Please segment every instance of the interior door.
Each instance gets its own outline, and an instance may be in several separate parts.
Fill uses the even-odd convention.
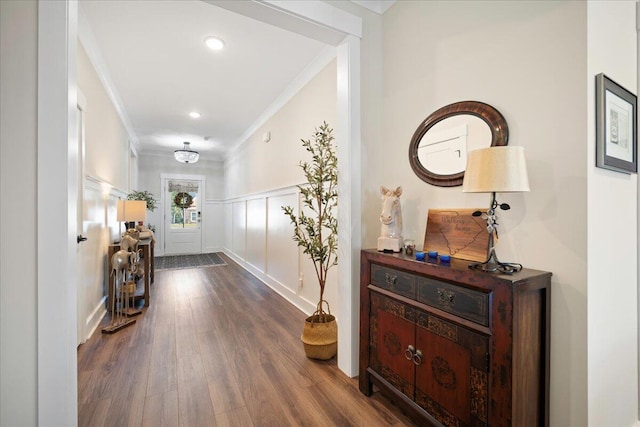
[[[202,215],[202,205],[203,181],[193,179],[177,179],[171,178],[165,180],[165,212],[164,229],[165,255],[188,254],[202,253],[202,231],[201,227]]]

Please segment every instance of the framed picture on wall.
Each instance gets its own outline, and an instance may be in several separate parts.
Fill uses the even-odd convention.
[[[601,73],[596,76],[596,166],[602,168],[625,173],[637,173],[637,97],[632,93]]]

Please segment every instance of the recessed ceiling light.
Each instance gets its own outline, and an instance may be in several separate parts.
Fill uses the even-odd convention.
[[[193,111],[189,113],[189,116],[192,118],[196,119],[201,117],[201,114],[197,112]]]
[[[225,44],[223,40],[219,38],[215,37],[208,37],[204,39],[204,43],[207,45],[206,46],[213,50],[220,50],[224,48]]]

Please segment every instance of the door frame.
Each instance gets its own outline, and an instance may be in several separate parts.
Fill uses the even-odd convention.
[[[84,193],[85,187],[85,116],[87,109],[87,101],[85,95],[78,89],[77,105],[78,113],[78,134],[77,147],[78,152],[77,215],[77,231],[78,235],[83,234],[84,230],[84,209],[83,209],[85,197]],[[77,272],[77,305],[78,309],[77,322],[77,345],[84,343],[88,338],[87,324],[86,320],[89,312],[85,303],[85,295],[83,283],[83,262],[81,261],[79,253],[83,244],[79,242],[76,248],[76,254],[78,255]]]
[[[337,356],[338,367],[349,377],[358,376],[359,356],[359,299],[360,253],[362,246],[361,217],[361,177],[362,173],[361,158],[362,145],[361,136],[361,79],[360,40],[362,36],[362,18],[320,1],[296,1],[266,0],[245,1],[203,0],[210,3],[245,16],[282,28],[336,47],[337,69],[337,111],[336,140],[342,142],[337,145],[338,167],[338,192],[340,200],[337,214],[339,226],[338,231],[338,292],[340,296],[336,313],[338,320],[338,345],[340,349]]]
[[[38,1],[37,126],[37,308],[37,367],[37,398],[36,405],[38,422],[70,426],[77,425],[78,406],[77,397],[77,259],[76,254],[77,214],[77,98],[78,4],[76,0],[59,1]]]
[[[54,424],[77,426],[77,356],[76,352],[77,292],[75,245],[76,225],[75,190],[70,190],[68,169],[77,165],[75,142],[77,84],[78,0],[38,1],[38,110],[37,199],[39,208],[37,212],[38,241],[37,316],[37,407],[38,419]],[[271,23],[287,30],[294,23],[300,32],[325,28],[343,35],[341,43],[318,34],[317,39],[338,47],[338,118],[337,135],[343,142],[341,152],[341,200],[339,240],[341,259],[338,271],[341,302],[337,313],[340,318],[338,367],[350,377],[358,374],[358,297],[359,255],[361,244],[360,220],[361,204],[360,53],[361,19],[326,3],[316,2],[246,2],[235,2],[250,9],[271,7],[270,15],[290,24]],[[344,25],[344,17],[357,22],[353,30]]]
[[[206,222],[205,205],[206,175],[177,174],[161,173],[160,184],[161,191],[160,204],[162,210],[162,239],[161,246],[163,249],[163,253],[166,254],[167,221],[166,214],[170,201],[166,199],[167,190],[166,186],[168,180],[186,180],[199,181],[201,185],[199,191],[201,193],[200,208],[201,215],[200,230],[201,236],[200,249],[200,253],[204,253],[206,245],[204,237],[205,233],[203,232]]]

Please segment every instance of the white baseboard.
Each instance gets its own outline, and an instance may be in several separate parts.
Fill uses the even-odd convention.
[[[310,315],[315,311],[316,306],[308,301],[298,296],[284,285],[258,268],[240,257],[227,248],[223,248],[223,252],[246,270],[252,274],[270,288],[296,307],[305,314]]]
[[[98,304],[89,315],[86,320],[86,327],[87,335],[83,338],[82,343],[86,342],[91,336],[100,324],[107,312],[106,309],[106,304],[107,296],[103,296]]]

